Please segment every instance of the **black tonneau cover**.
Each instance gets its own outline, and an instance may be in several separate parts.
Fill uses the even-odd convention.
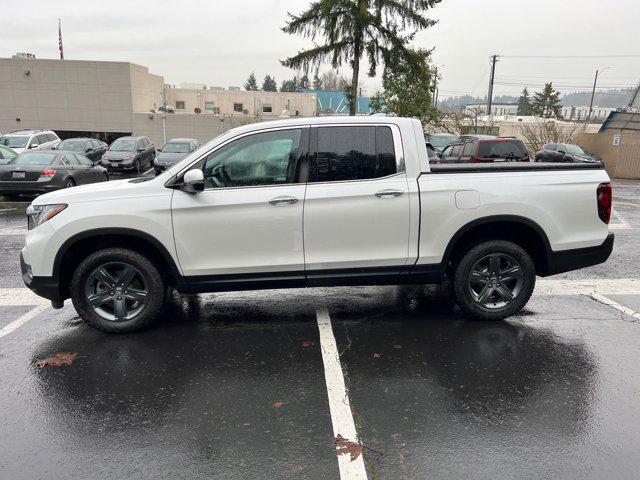
[[[585,170],[604,169],[604,164],[600,163],[565,163],[537,162],[500,162],[496,163],[466,163],[430,164],[430,172],[421,172],[424,173],[469,173],[476,172],[480,173],[503,172],[534,171],[574,170]]]

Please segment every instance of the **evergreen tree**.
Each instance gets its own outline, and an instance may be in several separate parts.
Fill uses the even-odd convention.
[[[310,87],[310,82],[307,74],[303,74],[299,81],[298,86],[298,90],[305,89],[309,89]]]
[[[318,71],[316,71],[314,75],[313,81],[312,85],[314,90],[322,90],[323,88],[323,84],[321,79],[318,74]]]
[[[287,67],[306,70],[312,65],[317,65],[328,60],[335,70],[345,63],[351,67],[352,77],[349,83],[350,114],[355,115],[355,100],[358,88],[361,61],[364,56],[369,64],[369,76],[374,77],[379,63],[386,63],[392,54],[405,55],[409,49],[409,42],[417,32],[432,26],[435,22],[425,17],[427,10],[437,4],[441,0],[314,0],[306,11],[298,15],[290,14],[287,24],[282,30],[287,33],[297,34],[314,39],[319,36],[325,39],[324,43],[302,51],[282,62]]]
[[[250,91],[255,91],[259,90],[258,86],[254,72],[252,72],[249,76],[247,80],[244,85],[245,90]]]
[[[398,116],[418,118],[423,122],[428,122],[437,120],[439,116],[438,111],[433,102],[433,93],[432,89],[433,73],[428,63],[430,51],[425,50],[409,51],[412,60],[407,61],[407,51],[403,52],[399,55],[393,55],[386,64],[382,79],[383,91],[375,95],[370,106],[377,112],[381,111],[394,114]]]
[[[269,75],[266,75],[264,79],[262,89],[263,91],[272,92],[277,92],[278,90],[277,84],[275,78]]]
[[[518,100],[518,104],[517,115],[524,116],[528,116],[532,115],[532,105],[529,93],[527,87],[525,87],[521,95]]]
[[[545,86],[542,92],[535,93],[532,103],[532,112],[534,115],[546,118],[559,118],[561,110],[560,97],[560,92],[553,89],[552,83],[550,82],[545,84]]]
[[[298,92],[299,90],[299,81],[297,76],[295,76],[290,80],[286,80],[282,82],[280,90],[282,92]]]

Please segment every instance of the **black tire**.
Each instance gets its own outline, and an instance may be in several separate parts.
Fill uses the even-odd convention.
[[[142,171],[141,166],[140,160],[136,160],[135,167],[135,171],[137,174],[141,174]]]
[[[482,320],[501,320],[517,313],[527,304],[534,290],[536,277],[534,264],[530,256],[523,248],[512,242],[499,240],[493,240],[484,242],[470,249],[455,265],[453,275],[453,297],[464,313],[474,318]],[[488,265],[487,272],[480,272],[484,263],[491,264],[497,257],[497,271],[502,273],[491,272],[492,268]],[[486,301],[482,301],[485,292],[489,292]],[[521,277],[517,272],[515,265],[520,267]],[[509,293],[514,297],[509,300],[505,300]],[[506,271],[514,271],[512,275],[506,275]],[[502,281],[511,276],[516,277]],[[503,271],[501,266],[507,267]]]
[[[92,326],[100,330],[111,333],[125,333],[141,330],[153,322],[163,312],[166,301],[166,284],[160,272],[152,262],[146,257],[137,252],[123,248],[109,248],[92,253],[83,260],[74,273],[70,287],[73,305],[82,319]],[[97,270],[102,267],[122,264],[132,267],[141,276],[135,281],[144,281],[148,295],[146,302],[136,314],[130,318],[121,320],[104,318],[105,312],[91,306],[87,297],[90,287],[88,285]],[[114,291],[111,300],[104,301],[105,309],[113,305],[114,313],[116,303],[114,297],[118,293]],[[101,293],[111,294],[103,289]],[[131,303],[134,307],[137,303]]]
[[[76,185],[75,181],[71,178],[69,178],[65,181],[64,186],[64,188],[70,188],[76,186]]]
[[[109,175],[106,171],[103,175],[103,180],[104,182],[108,182],[109,180]]]

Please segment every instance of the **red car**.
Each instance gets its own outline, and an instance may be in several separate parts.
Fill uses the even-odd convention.
[[[440,156],[442,163],[480,163],[503,162],[529,162],[531,161],[527,150],[522,141],[514,138],[495,138],[491,139],[471,138],[466,138],[446,147]]]

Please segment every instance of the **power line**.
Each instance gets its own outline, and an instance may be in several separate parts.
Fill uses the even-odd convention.
[[[567,58],[640,58],[640,54],[621,54],[615,55],[605,54],[603,55],[500,55],[500,57],[505,58],[556,58],[560,59]]]

